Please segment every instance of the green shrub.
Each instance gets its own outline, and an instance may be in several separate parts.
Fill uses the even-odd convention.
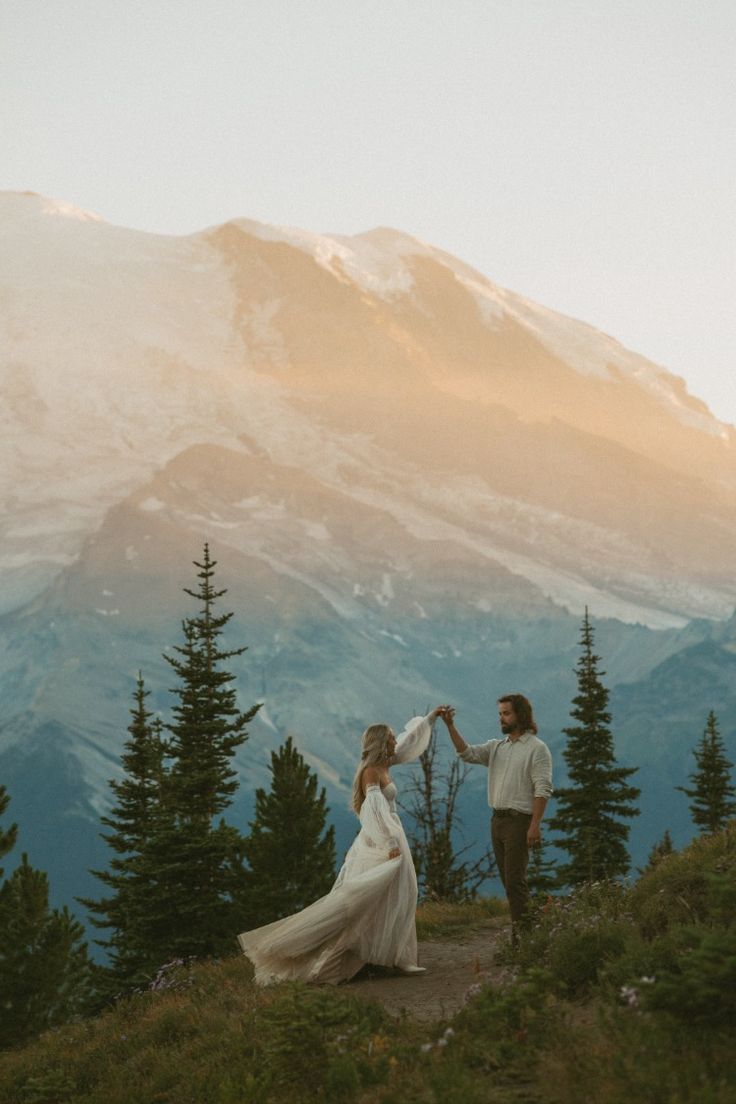
[[[689,947],[690,943],[680,928],[676,928],[653,940],[646,939],[637,931],[629,931],[622,952],[614,958],[609,958],[599,972],[600,995],[615,1004],[620,1003],[622,989],[641,986],[642,979],[658,977],[668,970],[675,969],[680,957]]]
[[[665,1011],[689,1023],[698,1022],[719,1027],[736,1024],[736,927],[711,931],[703,929],[692,932],[694,946],[682,955],[676,968],[663,971],[646,991],[644,1007],[654,1010]]]
[[[512,984],[504,987],[480,986],[467,1005],[455,1018],[452,1026],[460,1035],[459,1041],[470,1063],[476,1061],[485,1066],[490,1061],[499,1067],[518,1058],[520,1052],[541,1046],[547,1036],[551,1014],[556,1002],[553,994],[554,980],[547,970],[531,968]]]
[[[387,1014],[377,1005],[369,1004],[333,989],[313,989],[300,984],[287,984],[277,988],[272,999],[261,1009],[258,1019],[260,1050],[264,1081],[282,1090],[291,1089],[302,1100],[343,1099],[346,1094],[374,1077],[373,1051],[383,1049],[390,1028]]]
[[[589,991],[598,981],[606,965],[623,954],[631,930],[619,922],[602,919],[586,926],[564,928],[550,946],[548,965],[559,990],[567,996],[578,997]]]
[[[645,872],[632,888],[629,895],[629,907],[643,934],[649,938],[655,938],[672,927],[703,922],[712,916],[713,911],[722,908],[722,892],[714,885],[713,876],[725,875],[733,887],[736,876],[736,819],[715,835],[699,837],[684,850],[667,855],[654,869]]]
[[[638,935],[628,910],[626,889],[616,882],[601,882],[580,886],[568,897],[551,898],[533,914],[516,950],[511,952],[511,958],[523,973],[539,965],[549,971],[555,990],[562,995],[576,997],[584,995],[599,981],[606,966],[624,953],[630,940]]]
[[[665,1016],[643,1012],[641,1008],[606,1005],[593,1001],[584,1008],[577,1006],[572,1015],[560,1016],[555,1030],[539,1059],[536,1075],[537,1096],[528,1098],[543,1100],[548,1104],[718,1104],[732,1104],[736,1097],[736,1055],[730,1031],[694,1030],[692,1026]]]

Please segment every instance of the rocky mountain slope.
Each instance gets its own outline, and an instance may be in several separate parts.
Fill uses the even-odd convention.
[[[382,229],[348,238],[281,229],[239,220],[182,239],[130,232],[43,196],[0,194],[0,573],[2,589],[0,770],[33,857],[67,893],[86,891],[75,872],[103,859],[94,832],[122,744],[135,672],[141,667],[162,713],[168,710],[170,675],[161,658],[190,607],[183,593],[205,538],[212,544],[234,618],[235,642],[250,645],[237,674],[244,704],[266,701],[240,762],[244,784],[235,818],[246,822],[254,785],[266,782],[269,751],[290,731],[325,782],[344,839],[353,829],[344,807],[361,730],[379,716],[395,723],[438,700],[457,700],[469,739],[488,738],[497,693],[518,687],[534,698],[546,737],[558,751],[572,691],[579,614],[589,605],[614,698],[623,752],[649,772],[637,849],[665,826],[686,831],[686,809],[672,813],[671,776],[679,782],[717,686],[732,730],[736,586],[736,437],[677,378],[581,322],[567,319],[490,282],[455,258],[396,231]],[[468,790],[468,831],[485,833],[480,778]]]

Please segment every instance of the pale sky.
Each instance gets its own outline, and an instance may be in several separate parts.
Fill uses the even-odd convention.
[[[719,418],[736,424],[736,0],[0,0],[0,189],[36,191],[97,212],[113,223],[154,232],[184,234],[239,216],[321,232],[351,234],[391,225],[455,254],[492,279],[556,310],[584,319],[683,377]]]

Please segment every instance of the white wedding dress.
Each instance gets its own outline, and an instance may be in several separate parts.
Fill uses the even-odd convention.
[[[416,971],[417,946],[415,924],[417,881],[410,850],[396,807],[397,788],[392,781],[385,786],[369,785],[360,813],[361,828],[329,893],[298,913],[237,936],[241,948],[254,965],[256,983],[264,984],[281,979],[335,984],[350,978],[366,963]],[[398,738],[392,764],[413,761],[426,749],[430,739],[433,716],[413,718]],[[401,851],[398,858],[389,859],[388,854],[397,848]]]

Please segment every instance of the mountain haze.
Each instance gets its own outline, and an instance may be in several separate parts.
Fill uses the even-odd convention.
[[[89,890],[75,870],[104,861],[94,834],[124,737],[135,671],[143,669],[156,708],[168,714],[170,676],[161,658],[191,608],[183,593],[205,538],[212,546],[233,619],[233,643],[250,645],[237,672],[243,705],[266,701],[239,759],[244,785],[234,818],[247,821],[253,785],[265,783],[270,751],[290,732],[321,777],[345,840],[353,829],[345,808],[360,732],[372,719],[394,723],[441,700],[456,700],[467,739],[491,735],[496,693],[519,688],[533,698],[545,737],[557,752],[574,684],[579,618],[589,605],[628,764],[641,763],[647,788],[636,847],[640,853],[667,825],[685,832],[686,810],[673,795],[710,707],[722,710],[727,739],[733,731],[736,579],[736,436],[671,374],[597,331],[505,290],[441,250],[385,227],[352,237],[319,235],[238,220],[180,239],[135,232],[36,194],[0,194],[0,361],[2,593],[0,772],[32,857],[69,893]],[[485,833],[481,778],[468,787],[468,828]],[[690,671],[684,656],[699,657],[687,695],[672,692]],[[647,715],[652,686],[662,695]]]

